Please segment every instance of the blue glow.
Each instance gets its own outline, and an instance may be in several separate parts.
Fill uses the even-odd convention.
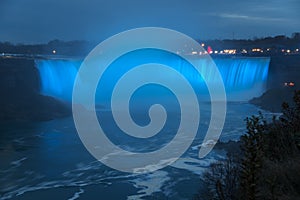
[[[71,101],[73,84],[78,70],[81,64],[81,61],[54,60],[36,60],[36,65],[39,71],[41,80],[41,93],[45,95],[52,96],[59,99],[66,101]]]
[[[255,96],[261,95],[266,89],[266,84],[270,59],[268,58],[252,58],[242,57],[240,58],[220,58],[214,59],[223,79],[228,99],[232,101],[237,101],[248,100]],[[205,94],[207,95],[207,89],[200,75],[193,69],[189,63],[175,55],[169,53],[157,54],[157,52],[153,50],[149,50],[146,52],[137,52],[121,57],[111,64],[104,76],[99,83],[101,87],[96,94],[100,93],[104,99],[109,100],[106,96],[110,94],[115,82],[120,78],[120,76],[133,67],[141,64],[153,62],[159,63],[171,66],[185,76],[190,83],[191,83],[198,95]],[[80,67],[81,61],[68,60],[37,60],[36,64],[39,70],[41,78],[41,93],[47,95],[52,96],[65,101],[71,101],[72,97],[71,98],[74,81],[79,67]],[[215,76],[210,69],[207,60],[196,58],[199,63],[199,65],[205,69],[203,76],[208,77],[208,84],[214,84]],[[161,92],[151,90],[147,97],[155,95],[161,95]],[[158,72],[158,75],[166,76],[166,78],[172,78]],[[173,81],[176,85],[176,80]]]

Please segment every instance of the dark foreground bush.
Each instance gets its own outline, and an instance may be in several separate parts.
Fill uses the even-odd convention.
[[[292,106],[284,102],[282,106],[282,116],[278,118],[274,117],[272,122],[269,124],[261,114],[246,119],[247,125],[247,133],[241,137],[241,155],[236,155],[232,154],[228,155],[226,159],[212,164],[202,178],[205,184],[204,189],[199,192],[199,194],[195,195],[195,199],[235,200],[235,199],[252,200],[258,199],[275,200],[283,200],[288,199],[293,200],[300,199],[300,91],[296,91],[294,97],[294,105]]]

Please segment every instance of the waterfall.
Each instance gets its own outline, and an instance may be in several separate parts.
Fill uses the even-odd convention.
[[[40,74],[41,84],[41,93],[45,95],[52,96],[61,100],[66,101],[71,101],[72,97],[72,90],[74,82],[78,69],[81,65],[81,61],[58,60],[36,60],[35,62]]]
[[[260,95],[266,90],[266,84],[270,59],[262,57],[241,57],[239,58],[216,58],[214,61],[220,71],[225,87],[228,99],[234,101],[244,101]],[[182,59],[175,55],[171,55],[167,53],[156,57],[154,60],[149,56],[149,52],[146,54],[131,54],[125,58],[121,57],[111,64],[106,73],[108,75],[99,82],[103,84],[99,93],[109,94],[113,88],[113,84],[108,83],[115,83],[128,69],[141,64],[152,62],[159,63],[171,66],[185,76],[188,81],[192,84],[197,93],[209,94],[202,78],[191,65]],[[66,101],[71,101],[72,97],[72,91],[75,78],[82,61],[78,60],[36,60],[36,65],[40,73],[41,81],[41,93],[47,95]],[[203,76],[207,77],[208,84],[213,84],[215,75],[210,71],[210,67],[206,59],[197,58],[197,61],[203,69]],[[167,78],[172,78],[165,74],[161,74],[157,71],[157,75],[165,76]],[[150,52],[150,53],[156,54],[156,52]],[[148,96],[153,96],[153,92],[152,94]]]

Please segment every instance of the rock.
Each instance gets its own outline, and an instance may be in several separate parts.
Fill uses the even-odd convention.
[[[71,115],[71,110],[70,106],[51,97],[39,94],[40,84],[39,72],[34,65],[34,60],[28,59],[20,59],[12,58],[8,59],[2,58],[0,60],[0,121],[14,120],[37,121],[41,121],[64,117]]]
[[[260,97],[254,98],[249,101],[250,103],[256,105],[265,110],[267,110],[273,112],[281,112],[282,110],[282,103],[285,102],[290,103],[288,104],[293,104],[293,99],[295,88],[291,87],[282,87],[284,88],[271,89],[267,91],[261,96]]]

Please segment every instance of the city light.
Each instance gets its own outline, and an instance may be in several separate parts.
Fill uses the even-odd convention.
[[[263,52],[263,50],[259,48],[254,48],[253,47],[252,52]]]
[[[243,54],[260,53],[268,53],[268,54],[276,50],[276,48],[272,50],[272,48],[271,47],[267,48],[262,48],[258,47],[250,49],[241,49],[239,50],[235,49],[231,49],[213,50],[212,47],[208,44],[201,43],[199,44],[203,47],[206,47],[207,50],[205,51],[200,51],[198,52],[193,49],[192,48],[189,52],[185,52],[190,55],[194,55],[213,54],[220,54],[218,55],[225,54]],[[298,54],[299,52],[299,48],[295,49],[279,49],[280,52],[289,54],[296,53]]]
[[[285,81],[284,86],[289,87],[294,87],[295,85],[295,83],[293,82],[286,82]]]
[[[225,49],[224,52],[226,54],[236,54],[236,49]]]

